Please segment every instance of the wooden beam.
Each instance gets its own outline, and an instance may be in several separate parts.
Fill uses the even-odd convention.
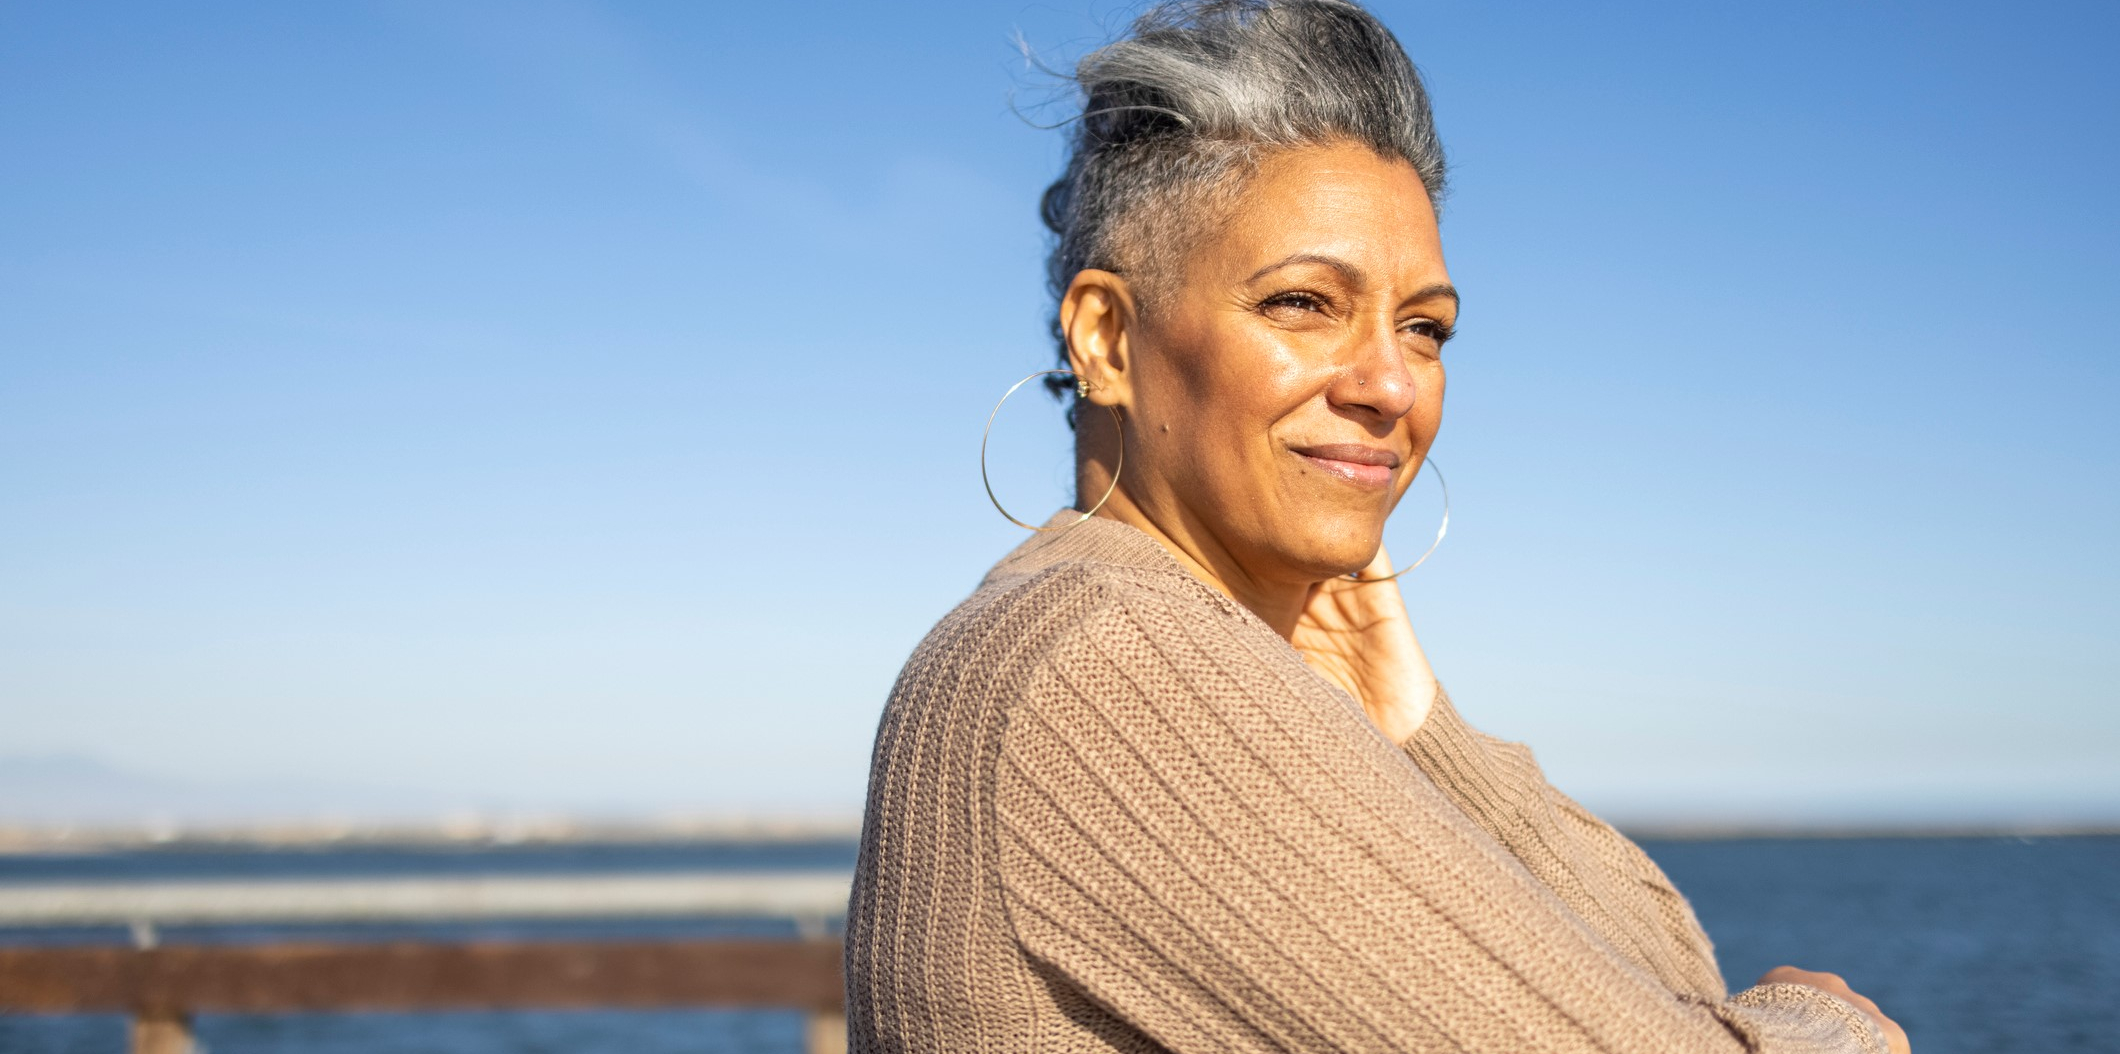
[[[718,940],[677,942],[597,942],[305,944],[213,946],[0,948],[0,1012],[129,1012],[147,1019],[174,1019],[193,1012],[242,1012],[700,1006],[784,1007],[837,1016],[843,1012],[842,950],[837,940],[767,941]]]

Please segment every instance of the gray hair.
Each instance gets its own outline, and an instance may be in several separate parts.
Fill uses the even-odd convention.
[[[1076,273],[1093,267],[1127,275],[1151,310],[1175,247],[1187,246],[1200,224],[1201,206],[1221,202],[1268,151],[1342,140],[1357,142],[1413,166],[1433,201],[1441,202],[1446,165],[1420,76],[1393,34],[1352,0],[1172,0],[1155,5],[1135,21],[1130,35],[1084,56],[1072,78],[1083,100],[1065,171],[1042,195],[1041,217],[1056,237],[1047,260],[1048,286],[1056,307],[1052,326],[1063,368],[1068,354],[1056,308]]]

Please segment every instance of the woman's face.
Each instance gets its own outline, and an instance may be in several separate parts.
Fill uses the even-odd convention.
[[[1354,143],[1292,149],[1270,156],[1239,193],[1222,229],[1200,238],[1160,298],[1130,325],[1125,345],[1126,456],[1122,484],[1136,505],[1159,523],[1169,523],[1261,582],[1313,582],[1363,568],[1378,550],[1386,517],[1413,479],[1439,426],[1444,392],[1441,350],[1458,314],[1431,202],[1414,168]]]

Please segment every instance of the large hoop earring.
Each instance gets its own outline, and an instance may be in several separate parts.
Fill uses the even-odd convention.
[[[1447,484],[1432,458],[1424,458],[1421,467],[1435,476],[1442,491],[1444,507],[1443,517],[1434,540],[1426,550],[1413,563],[1402,568],[1389,575],[1372,578],[1363,578],[1359,572],[1351,572],[1345,577],[1364,584],[1391,581],[1419,566],[1437,549],[1446,534],[1449,520],[1449,498]]]
[[[1075,378],[1077,397],[1085,397],[1089,390],[1088,382],[1068,370],[1048,370],[1037,372],[1023,378],[1009,388],[990,412],[982,438],[980,452],[980,465],[983,484],[991,503],[1006,519],[1020,527],[1039,532],[1062,530],[1088,520],[1103,506],[1115,492],[1124,457],[1123,421],[1116,405],[1107,407],[1120,434],[1118,462],[1114,467],[1112,484],[1095,505],[1075,520],[1052,527],[1043,527],[1024,522],[1007,512],[993,492],[986,465],[986,452],[993,422],[1005,401],[1025,384],[1042,377],[1064,375]]]

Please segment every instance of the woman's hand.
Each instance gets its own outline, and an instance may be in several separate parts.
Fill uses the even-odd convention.
[[[1802,984],[1823,990],[1851,1004],[1876,1021],[1884,1031],[1892,1054],[1910,1054],[1910,1043],[1903,1029],[1881,1011],[1874,1002],[1854,992],[1840,976],[1832,973],[1807,971],[1791,966],[1781,966],[1769,971],[1759,979],[1758,984],[1785,983]]]
[[[1437,692],[1437,681],[1414,634],[1396,581],[1361,582],[1338,577],[1313,586],[1290,642],[1316,672],[1360,701],[1372,722],[1394,743],[1405,743],[1423,724]],[[1387,553],[1381,547],[1373,561],[1362,572],[1365,578],[1389,575],[1392,570]]]

